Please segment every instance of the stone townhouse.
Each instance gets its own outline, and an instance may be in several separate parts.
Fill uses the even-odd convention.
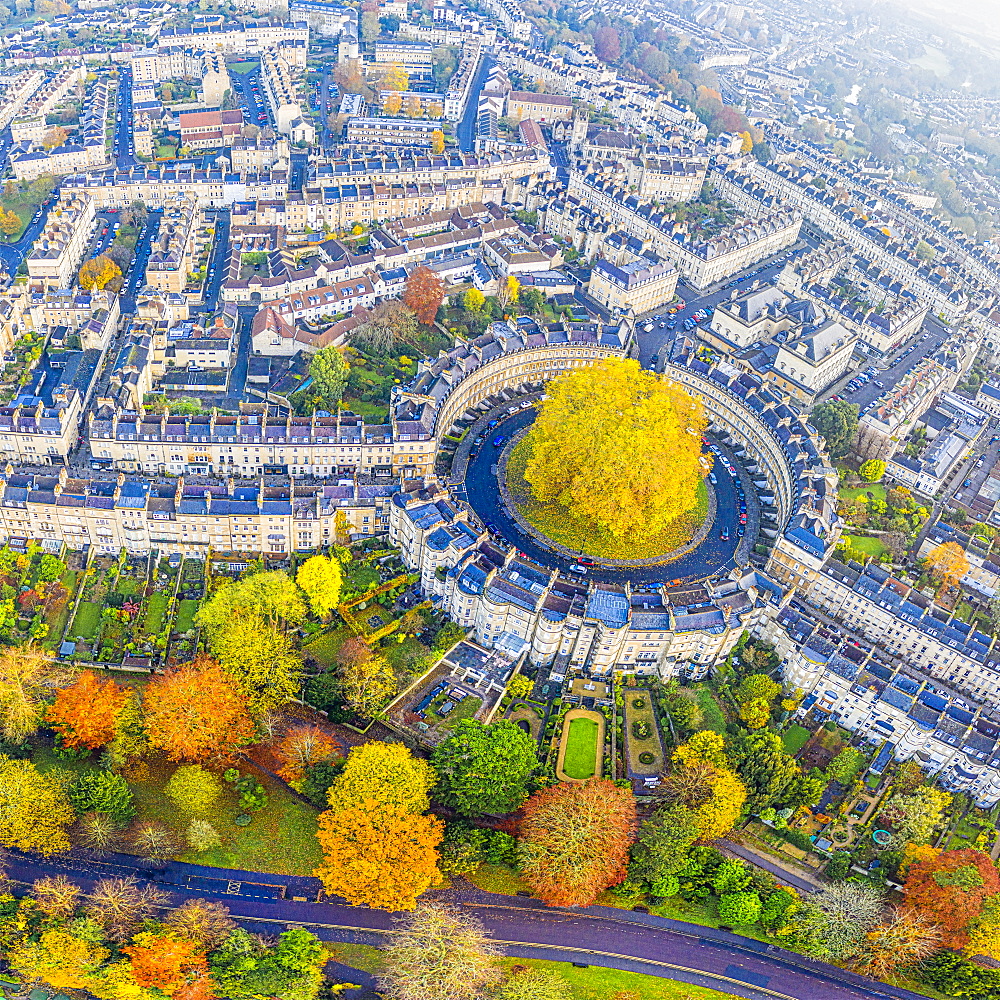
[[[78,551],[88,546],[98,554],[116,554],[123,549],[138,556],[152,550],[205,557],[208,551],[242,554],[248,559],[261,554],[280,557],[315,550],[348,537],[381,534],[387,529],[389,501],[399,484],[367,485],[355,482],[306,488],[294,485],[266,486],[261,482],[238,486],[233,480],[220,485],[188,484],[181,478],[167,485],[128,479],[122,473],[111,479],[73,479],[63,469],[53,476],[19,475],[9,466],[0,480],[0,536],[15,549],[36,541],[57,552],[62,544]]]

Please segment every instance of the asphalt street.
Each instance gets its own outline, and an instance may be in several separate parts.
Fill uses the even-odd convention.
[[[472,84],[465,112],[456,129],[456,136],[458,140],[460,152],[473,152],[477,129],[479,96],[486,81],[487,76],[494,63],[492,57],[484,55],[481,60],[476,76]]]
[[[118,88],[115,127],[112,145],[112,155],[119,170],[126,170],[141,163],[134,155],[132,132],[132,70],[127,67],[121,67]]]
[[[50,196],[49,205],[42,204],[20,238],[15,243],[0,243],[0,261],[10,275],[14,276],[39,234],[44,229],[47,219],[48,212],[58,195],[57,191]]]
[[[916,1000],[917,995],[736,934],[641,913],[596,907],[578,909],[548,908],[536,900],[487,893],[463,883],[465,887],[427,894],[454,904],[478,917],[507,954],[522,957],[537,957],[626,970],[712,987],[751,1000],[768,997],[784,1000]],[[160,885],[171,893],[171,906],[193,897],[211,897],[224,902],[236,919],[252,930],[273,934],[289,927],[306,926],[324,940],[381,944],[397,931],[391,914],[338,902],[318,902],[320,885],[316,879],[219,869],[174,862],[155,872],[142,869],[135,857],[115,854],[100,862],[69,857],[45,859],[13,852],[6,867],[11,878],[25,885],[45,875],[65,874],[87,891],[99,877],[131,876]]]
[[[594,566],[585,574],[571,570],[570,566],[578,566],[576,560],[556,552],[523,532],[503,505],[497,487],[496,466],[504,446],[492,443],[500,438],[506,440],[533,421],[534,410],[524,410],[504,419],[497,427],[482,432],[487,436],[478,453],[470,458],[463,485],[456,490],[457,497],[467,500],[485,524],[495,526],[491,530],[537,563],[565,570],[567,577],[622,584],[626,582],[651,584],[702,579],[734,566],[737,547],[741,540],[737,533],[738,503],[734,481],[719,462],[715,463],[717,511],[715,521],[701,545],[676,561],[660,565],[614,568]],[[747,538],[752,540],[755,530],[756,513],[747,528]],[[728,527],[728,541],[720,537],[723,526]],[[744,490],[747,496],[752,497],[752,490]]]
[[[242,106],[245,123],[257,125],[261,128],[266,127],[272,123],[260,80],[259,69],[245,75],[234,71],[231,76],[236,96]]]
[[[782,258],[790,251],[795,257],[812,248],[814,244],[810,237],[803,235],[794,246],[770,257],[766,262],[743,270],[727,282],[714,285],[704,290],[697,290],[688,285],[683,279],[678,281],[677,293],[684,301],[684,306],[673,315],[668,315],[664,307],[643,315],[637,321],[636,332],[640,350],[640,361],[646,367],[650,367],[653,354],[658,355],[661,368],[676,337],[682,334],[684,321],[697,311],[709,307],[714,308],[720,301],[727,301],[734,295],[749,290],[755,280],[766,284],[776,278],[786,263]],[[654,328],[648,333],[642,328],[652,322]],[[667,323],[676,321],[675,330],[667,329]]]

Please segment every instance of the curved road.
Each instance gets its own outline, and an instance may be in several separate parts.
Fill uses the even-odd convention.
[[[574,909],[547,908],[535,900],[487,893],[471,886],[430,894],[472,911],[508,954],[520,957],[539,957],[621,969],[712,987],[738,997],[789,1000],[916,1000],[918,995],[734,934],[641,913],[597,907]],[[171,893],[171,906],[193,897],[213,897],[225,902],[235,919],[254,930],[272,934],[290,925],[308,927],[325,940],[379,944],[396,930],[391,914],[338,902],[316,902],[321,884],[316,879],[227,870],[174,862],[153,873],[140,869],[134,856],[112,855],[102,862],[70,857],[44,859],[12,851],[6,868],[13,880],[26,884],[46,875],[65,874],[87,891],[99,877],[135,875],[140,880],[156,883]]]
[[[715,521],[703,542],[696,549],[674,562],[654,566],[613,568],[591,567],[586,576],[579,574],[579,579],[593,579],[604,582],[658,584],[665,581],[701,579],[733,567],[737,546],[741,540],[737,534],[738,511],[734,482],[720,462],[715,464],[717,511]],[[508,417],[492,430],[480,432],[487,436],[477,455],[470,460],[465,476],[464,487],[469,503],[484,522],[495,526],[497,533],[536,562],[568,571],[576,561],[557,553],[524,533],[501,503],[494,468],[504,447],[495,447],[492,442],[499,436],[507,439],[534,419],[534,410],[525,410]],[[729,526],[729,541],[722,540],[719,533],[723,525]],[[753,523],[747,526],[747,534],[752,537]]]

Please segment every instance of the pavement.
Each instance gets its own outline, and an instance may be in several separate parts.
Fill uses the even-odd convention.
[[[112,153],[117,169],[122,170],[128,169],[141,163],[130,148],[132,141],[131,125],[132,121],[132,70],[126,66],[119,69],[119,84],[117,93],[115,127],[112,143]]]
[[[479,918],[506,954],[518,957],[536,957],[625,970],[714,988],[750,1000],[768,997],[783,1000],[915,1000],[919,995],[736,934],[643,913],[599,907],[549,909],[537,900],[487,893],[462,881],[452,889],[427,894],[459,907]],[[142,867],[137,857],[113,854],[100,861],[70,855],[47,859],[11,851],[7,867],[11,879],[26,885],[46,875],[65,874],[87,892],[100,877],[134,877],[169,891],[174,906],[189,898],[208,897],[224,902],[235,920],[258,933],[274,934],[291,927],[306,926],[324,940],[380,944],[398,931],[394,918],[385,912],[335,901],[319,902],[320,884],[315,878],[280,876],[171,862],[153,871]],[[368,986],[363,976],[344,977]]]
[[[720,840],[715,842],[721,851],[730,854],[774,875],[784,884],[792,887],[801,892],[810,893],[817,891],[821,887],[818,881],[808,878],[779,864],[769,856],[761,854],[728,840]]]
[[[473,152],[477,132],[478,110],[478,101],[488,74],[495,61],[491,56],[484,55],[481,59],[477,73],[471,87],[470,93],[464,115],[456,127],[456,134],[461,152]]]

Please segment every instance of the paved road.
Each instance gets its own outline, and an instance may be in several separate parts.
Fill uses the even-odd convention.
[[[118,169],[123,170],[137,165],[141,162],[135,156],[132,147],[132,70],[126,66],[119,69],[119,81],[117,97],[115,126],[112,143],[112,155]]]
[[[711,987],[751,1000],[768,997],[786,1000],[879,1000],[886,997],[917,1000],[913,994],[739,935],[640,913],[595,907],[578,910],[547,908],[535,900],[490,894],[469,886],[433,894],[475,914],[508,954],[521,957],[541,957],[633,971]],[[223,900],[237,920],[258,932],[274,933],[288,926],[307,926],[325,940],[379,944],[395,932],[395,922],[389,913],[335,902],[317,902],[319,883],[315,879],[226,870],[173,862],[157,873],[142,870],[133,856],[115,855],[100,863],[70,858],[41,859],[14,852],[7,867],[12,878],[25,884],[50,874],[66,874],[87,891],[99,877],[133,875],[142,881],[153,881],[169,891],[173,905],[192,897],[211,897]]]
[[[477,73],[472,85],[464,115],[457,125],[456,131],[460,152],[473,152],[477,131],[478,109],[479,96],[486,81],[487,76],[494,63],[493,57],[484,55],[481,59]]]
[[[730,281],[711,286],[704,290],[694,289],[683,280],[678,281],[677,293],[685,302],[684,307],[675,314],[667,315],[665,309],[658,309],[640,319],[637,324],[637,337],[640,349],[640,361],[645,366],[649,366],[653,355],[657,354],[662,365],[675,338],[683,332],[683,322],[695,312],[706,307],[714,307],[721,301],[727,301],[734,295],[750,289],[754,280],[769,284],[779,274],[786,262],[779,258],[790,252],[796,256],[805,252],[812,245],[806,237],[802,237],[793,247],[769,258],[766,262],[740,272]],[[676,321],[676,330],[669,330],[658,325],[662,322]],[[654,329],[647,333],[642,328],[649,322],[654,322]],[[762,268],[756,276],[749,272]]]
[[[149,209],[146,223],[141,233],[135,249],[135,255],[129,270],[127,279],[121,293],[120,306],[122,314],[135,313],[135,297],[138,289],[144,285],[146,269],[153,239],[157,233],[163,209]]]
[[[478,453],[470,459],[463,486],[456,492],[459,497],[468,501],[483,522],[494,525],[496,534],[540,564],[555,567],[580,580],[591,579],[604,582],[658,584],[666,581],[701,579],[732,567],[740,538],[737,533],[737,501],[734,481],[720,464],[715,466],[717,509],[716,520],[702,544],[692,552],[669,564],[618,569],[591,567],[586,575],[570,571],[570,566],[576,565],[575,560],[557,553],[525,534],[501,504],[494,468],[504,447],[492,444],[499,437],[507,439],[534,419],[534,410],[525,410],[506,418],[495,428],[485,431],[487,438]],[[722,540],[719,532],[724,525],[729,527],[729,540]],[[752,522],[747,528],[747,539],[753,539],[756,527]]]
[[[215,234],[208,264],[208,274],[205,287],[205,301],[202,311],[213,312],[218,306],[222,283],[224,279],[229,255],[229,240],[231,217],[229,208],[215,209],[214,222]]]

